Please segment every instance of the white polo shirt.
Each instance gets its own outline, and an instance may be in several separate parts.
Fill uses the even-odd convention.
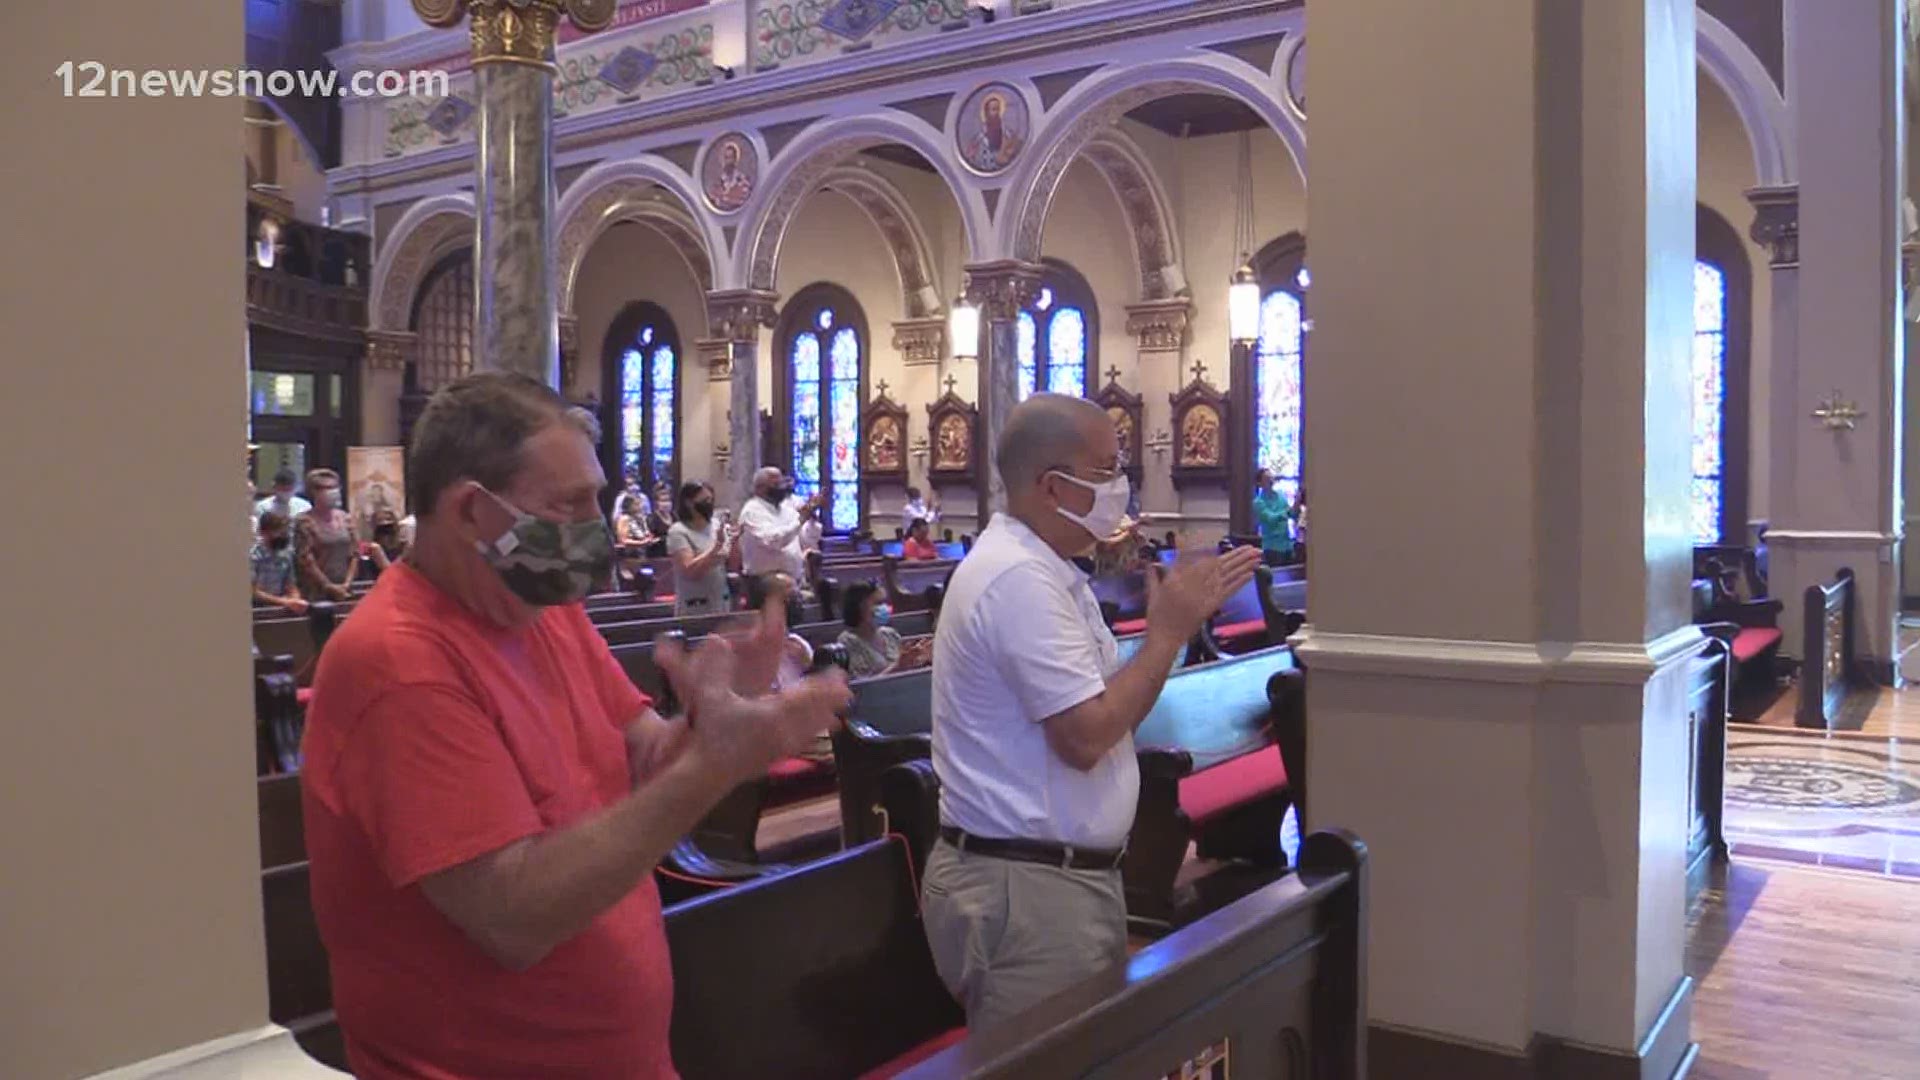
[[[754,576],[777,571],[786,573],[799,585],[806,584],[805,564],[800,539],[806,520],[799,512],[804,501],[796,494],[777,506],[758,496],[751,496],[739,511],[738,522],[741,527],[740,547],[744,574]]]
[[[1081,772],[1055,756],[1040,722],[1100,694],[1119,664],[1115,640],[1106,627],[1086,575],[1008,513],[997,514],[949,581],[936,631],[932,667],[932,761],[941,782],[940,821],[981,837],[1048,841],[1088,848],[1119,848],[1124,844],[1136,812],[1139,777],[1130,733],[1089,772]]]

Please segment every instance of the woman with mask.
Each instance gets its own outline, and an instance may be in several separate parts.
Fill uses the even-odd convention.
[[[1260,537],[1264,560],[1268,566],[1284,565],[1293,561],[1294,545],[1291,525],[1299,516],[1299,512],[1282,492],[1276,488],[1272,471],[1263,467],[1256,473],[1256,489],[1252,504],[1253,512]]]
[[[842,615],[847,628],[838,635],[837,643],[846,649],[849,659],[849,673],[855,678],[867,678],[925,666],[929,644],[926,638],[906,644],[897,631],[889,625],[892,612],[875,583],[862,581],[850,584],[846,589]]]
[[[311,470],[306,477],[307,490],[312,499],[313,510],[294,519],[295,564],[303,593],[309,598],[342,601],[350,598],[352,584],[359,570],[359,546],[350,516],[342,507],[340,477],[332,469]]]
[[[711,486],[699,481],[690,481],[682,485],[675,505],[677,518],[666,532],[666,552],[676,565],[675,616],[706,614],[727,609],[730,600],[727,579],[727,564],[738,530],[722,518],[716,521],[715,496]]]

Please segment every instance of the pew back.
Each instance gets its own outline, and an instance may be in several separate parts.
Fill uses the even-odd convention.
[[[789,872],[674,906],[665,916],[676,986],[671,1035],[673,1060],[683,1075],[708,1080],[759,1080],[766,1077],[854,1077],[883,1065],[965,1022],[961,1012],[936,974],[919,916],[918,899],[905,843],[896,837],[878,840]]]
[[[1853,570],[1841,569],[1832,585],[1808,587],[1804,595],[1804,617],[1801,689],[1795,725],[1809,728],[1830,729],[1840,720],[1842,703],[1853,684],[1860,682],[1855,633],[1858,590]]]
[[[1035,1077],[1134,1080],[1144,1077],[1225,1075],[1229,1058],[1233,1076],[1354,1080],[1365,1076],[1366,852],[1363,844],[1347,835],[1320,832],[1303,843],[1301,872],[1281,879],[1142,950],[1127,963],[1040,1004],[1010,1023],[964,1041],[899,1075],[916,1080],[991,1080]]]
[[[1137,748],[1168,747],[1184,750],[1191,756],[1195,772],[1257,749],[1271,740],[1267,683],[1274,673],[1296,667],[1292,651],[1284,644],[1238,657],[1178,670],[1134,735]]]

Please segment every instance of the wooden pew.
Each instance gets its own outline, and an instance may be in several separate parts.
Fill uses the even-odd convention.
[[[1012,1080],[1036,1077],[1116,1080],[1148,1077],[1219,1076],[1360,1080],[1365,1076],[1367,857],[1365,846],[1349,834],[1319,833],[1304,840],[1301,873],[1281,879],[1134,955],[1128,963],[1048,1000],[1006,1025],[967,1039],[899,1075],[912,1080]]]
[[[1708,884],[1716,867],[1725,864],[1730,854],[1724,834],[1724,787],[1727,752],[1727,723],[1730,713],[1730,678],[1731,658],[1727,642],[1710,637],[1706,648],[1688,663],[1689,778],[1687,868],[1689,901]]]
[[[771,1077],[851,1078],[939,1049],[959,1032],[965,1017],[935,972],[919,915],[917,888],[903,840],[887,837],[788,872],[669,908],[665,922],[675,978],[671,1049],[681,1075],[704,1080],[760,1080]]]
[[[966,1040],[961,1012],[937,976],[926,941],[906,845],[897,837],[884,838],[779,876],[671,908],[665,917],[676,982],[671,1039],[675,1064],[684,1075],[709,1080],[774,1077],[1159,1077],[1173,1073],[1208,1046],[1230,1042],[1238,1076],[1349,1079],[1363,1077],[1366,849],[1351,837],[1320,833],[1303,844],[1303,870],[1149,947],[1124,964],[1036,1007],[1026,1018]]]
[[[1853,571],[1843,568],[1829,586],[1809,586],[1804,595],[1804,629],[1800,694],[1795,720],[1797,727],[1832,730],[1838,726],[1844,699],[1851,690],[1869,685],[1857,657],[1857,620],[1858,588]]]
[[[303,708],[300,704],[293,656],[284,655],[264,655],[254,658],[254,676],[256,703],[256,759],[257,775],[296,770],[300,761],[300,745],[304,724]]]
[[[1271,685],[1297,686],[1298,673],[1291,649],[1280,646],[1176,672],[1134,737],[1140,756],[1140,801],[1124,864],[1130,919],[1141,932],[1163,932],[1217,905],[1221,894],[1260,880],[1262,873],[1284,869],[1286,860],[1279,843],[1280,826],[1292,801],[1290,775],[1275,739],[1276,700],[1293,714],[1286,722],[1304,724],[1304,690],[1274,691]],[[1176,880],[1190,843],[1195,842],[1202,858],[1246,861],[1251,871],[1222,866],[1219,881],[1195,882],[1176,890]]]
[[[895,557],[884,557],[883,562],[883,583],[888,601],[896,612],[938,611],[948,582],[960,563],[952,560],[924,561],[905,560]]]
[[[1709,563],[1709,577],[1695,580],[1693,591],[1693,620],[1704,633],[1726,644],[1730,663],[1728,677],[1733,711],[1741,712],[1741,690],[1744,684],[1769,685],[1773,678],[1783,634],[1778,627],[1778,616],[1784,605],[1779,600],[1744,600],[1726,588],[1728,572],[1717,563]]]

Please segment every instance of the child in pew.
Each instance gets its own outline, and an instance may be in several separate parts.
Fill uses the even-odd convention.
[[[250,553],[252,595],[255,602],[274,605],[295,614],[306,614],[309,605],[302,596],[295,580],[289,519],[277,511],[269,510],[260,515],[257,531],[258,535]]]
[[[931,638],[918,638],[908,643],[890,625],[891,607],[882,600],[879,585],[862,581],[847,585],[842,614],[848,629],[841,632],[836,641],[848,652],[850,676],[856,679],[873,677],[923,667],[930,661]],[[916,522],[917,526],[924,530],[925,522]]]

